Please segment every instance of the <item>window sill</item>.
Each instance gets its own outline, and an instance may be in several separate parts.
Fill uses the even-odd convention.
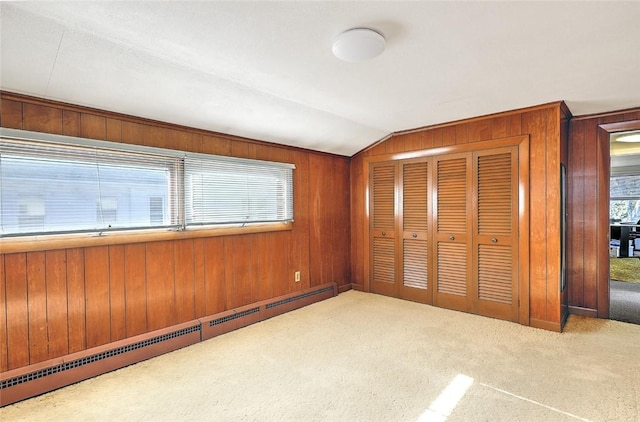
[[[283,223],[255,224],[243,227],[223,227],[190,229],[183,231],[149,230],[114,232],[97,235],[93,233],[87,233],[68,235],[51,235],[29,236],[10,238],[0,238],[0,254],[29,252],[86,247],[152,242],[157,241],[176,240],[260,233],[283,231],[289,231],[293,229],[293,222]]]

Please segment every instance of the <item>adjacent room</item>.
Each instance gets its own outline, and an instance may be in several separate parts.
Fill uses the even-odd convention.
[[[640,2],[373,2],[230,2],[5,2],[0,2],[0,420],[251,420],[410,421],[527,420],[636,421],[640,417],[640,204],[640,18]]]
[[[640,324],[640,144],[634,142],[635,137],[640,140],[640,132],[620,132],[611,136],[610,218],[611,222],[610,283],[610,315],[611,319]]]

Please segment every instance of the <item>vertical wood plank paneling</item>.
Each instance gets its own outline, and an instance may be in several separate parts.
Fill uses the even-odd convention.
[[[488,140],[495,139],[492,135],[493,131],[492,125],[493,123],[493,119],[482,119],[469,123],[469,142],[475,142],[484,141]]]
[[[85,271],[86,325],[86,348],[94,347],[108,343],[111,338],[111,314],[109,290],[109,246],[101,246],[99,247],[91,247],[85,249]]]
[[[140,124],[126,121],[123,121],[121,127],[121,132],[122,142],[130,144],[142,144],[143,140],[144,132],[144,126]]]
[[[442,133],[442,146],[446,146],[455,145],[456,143],[456,126],[447,126],[441,129]]]
[[[17,129],[23,129],[23,106],[21,102],[3,99],[0,99],[0,126],[8,128]]]
[[[455,125],[456,136],[456,144],[465,144],[469,142],[469,130],[470,124],[457,124],[459,125]]]
[[[215,136],[203,135],[202,140],[202,152],[205,153],[210,154],[227,156],[231,155],[231,141],[228,139],[216,137]]]
[[[326,197],[322,199],[333,206],[331,214],[333,217],[331,225],[332,231],[332,243],[337,248],[332,252],[333,261],[332,280],[339,285],[345,285],[350,283],[349,271],[351,259],[349,251],[350,249],[350,227],[344,223],[349,221],[350,215],[349,205],[350,201],[350,195],[349,162],[347,159],[335,160],[334,158],[333,163],[334,179],[335,183],[331,183],[333,191],[332,197]]]
[[[289,293],[289,287],[293,282],[293,274],[289,274],[289,267],[287,250],[290,233],[284,232],[274,232],[271,238],[272,242],[271,248],[273,248],[272,253],[272,258],[273,260],[271,268],[272,269],[273,295],[278,296]]]
[[[523,134],[528,132],[523,131],[522,124],[523,117],[523,113],[515,113],[510,115],[509,116],[509,136],[515,136]]]
[[[23,105],[23,129],[31,131],[35,131],[56,134],[62,134],[62,110],[57,108],[25,103]]]
[[[304,289],[310,287],[310,262],[309,239],[310,221],[312,217],[310,213],[309,195],[310,175],[309,153],[306,152],[296,151],[293,158],[296,165],[294,172],[294,214],[295,221],[293,231],[291,232],[289,246],[289,255],[290,273],[297,271],[301,271],[301,280],[297,285],[298,289]]]
[[[584,141],[584,121],[578,121],[571,124],[570,129],[568,176],[568,243],[568,284],[569,306],[583,307],[584,275],[584,206],[583,202],[584,194],[584,163],[586,151]]]
[[[109,248],[109,284],[111,324],[111,341],[123,340],[126,336],[126,318],[125,287],[125,268],[124,245],[111,245]]]
[[[114,142],[122,142],[122,123],[119,119],[107,118],[105,123],[106,125],[106,140]]]
[[[491,139],[497,139],[507,137],[509,133],[509,120],[508,116],[499,116],[493,118],[491,124]]]
[[[177,324],[195,319],[195,293],[194,289],[195,283],[194,250],[194,243],[192,239],[186,239],[175,242],[175,280],[176,302],[176,310]]]
[[[68,299],[66,250],[55,250],[53,251],[46,251],[45,256],[46,280],[46,298],[47,314],[48,336],[48,359],[62,356],[69,353],[68,316]]]
[[[226,310],[226,302],[224,248],[224,243],[225,239],[222,237],[210,238],[204,240],[204,257],[205,279],[205,309],[206,315],[211,315]]]
[[[147,318],[148,330],[155,330],[167,327],[176,323],[176,311],[175,288],[174,276],[175,272],[174,251],[174,243],[169,241],[163,241],[161,242],[151,242],[146,244],[146,268],[147,292],[146,296],[147,300]]]
[[[27,275],[28,293],[29,337],[29,362],[32,364],[48,359],[47,301],[47,297],[45,271],[45,252],[29,252],[27,255]]]
[[[547,299],[546,308],[547,312],[545,320],[560,324],[561,311],[560,306],[560,259],[561,255],[560,248],[560,156],[560,118],[559,109],[547,109],[545,113],[546,123],[546,187],[546,224],[547,258]]]
[[[68,297],[67,301],[68,311],[68,315],[69,353],[74,353],[86,349],[86,326],[85,317],[86,313],[85,302],[85,280],[84,257],[84,249],[80,248],[66,249],[67,267],[67,277]]]
[[[350,167],[351,219],[351,248],[350,252],[351,260],[351,282],[360,286],[364,286],[364,265],[365,261],[364,256],[364,226],[368,219],[365,213],[365,182],[363,174],[363,155],[360,154],[351,159]]]
[[[67,110],[62,110],[62,132],[64,135],[77,137],[81,136],[80,123],[80,113],[78,112]]]
[[[438,147],[443,146],[443,130],[442,128],[438,128],[431,131],[429,131],[433,133],[433,147]]]
[[[546,174],[547,170],[546,161],[546,122],[544,109],[525,113],[522,124],[524,132],[530,134],[530,259],[530,317],[540,320],[545,320],[547,313],[547,240],[545,228],[547,224],[546,215],[547,200],[546,202],[547,187]]]
[[[596,218],[596,278],[596,296],[597,316],[603,318],[609,318],[610,299],[609,294],[609,287],[610,269],[608,264],[609,260],[609,247],[608,240],[610,233],[609,201],[608,200],[610,192],[610,136],[605,130],[597,129],[596,133],[597,185],[597,197],[598,195]],[[607,119],[603,119],[605,122],[613,120],[615,116],[611,116]]]
[[[7,300],[5,279],[4,270],[4,255],[0,253],[0,372],[5,372],[8,370],[7,327]]]
[[[252,298],[252,302],[261,301],[273,297],[272,266],[272,261],[271,256],[273,252],[272,245],[272,239],[273,235],[270,233],[263,233],[251,237],[251,247],[253,259],[254,270],[252,273],[252,286],[251,290]]]
[[[324,208],[326,204],[322,201],[324,180],[331,171],[326,171],[324,167],[326,164],[323,156],[315,154],[311,154],[309,158],[310,169],[310,173],[313,177],[310,178],[309,193],[310,215],[313,216],[310,220],[310,241],[309,245],[310,255],[310,286],[322,285],[328,277],[326,273],[329,269],[325,262],[328,255],[323,253],[324,249],[328,247],[330,243],[330,234],[328,237],[329,222],[325,221],[328,216]]]
[[[246,142],[240,141],[236,141],[231,144],[231,155],[235,157],[248,158],[249,154],[249,144]]]
[[[421,132],[408,133],[410,134],[403,135],[404,141],[404,147],[405,151],[414,151],[422,149],[421,140]]]
[[[131,244],[124,247],[124,270],[125,292],[125,310],[126,332],[127,337],[138,335],[147,331],[146,266],[146,248],[145,244]]]
[[[9,370],[25,366],[29,364],[29,327],[27,274],[26,253],[17,253],[15,254],[9,254],[4,256],[5,264],[5,277],[7,310],[7,366]]]
[[[420,133],[421,143],[421,149],[429,149],[434,147],[434,132],[436,131],[430,130],[429,131],[425,131]]]
[[[251,277],[251,262],[252,256],[250,236],[235,236],[225,239],[225,281],[226,305],[228,309],[236,308],[250,303],[251,299],[251,288],[252,284]]]
[[[585,132],[585,151],[583,177],[584,184],[583,201],[583,214],[585,223],[584,230],[583,249],[584,259],[586,263],[594,263],[591,265],[586,265],[584,269],[584,286],[583,307],[593,309],[597,309],[597,241],[596,237],[597,231],[597,214],[598,194],[597,187],[598,183],[597,174],[597,135],[595,126]]]
[[[194,299],[195,317],[200,318],[206,316],[206,299],[205,276],[205,257],[204,240],[200,238],[193,240],[194,256]]]
[[[81,136],[85,138],[104,140],[106,139],[106,118],[104,117],[86,113],[81,113]]]

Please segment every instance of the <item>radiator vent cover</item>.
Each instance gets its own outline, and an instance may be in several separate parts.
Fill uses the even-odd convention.
[[[318,290],[312,291],[291,297],[274,302],[270,303],[266,305],[266,309],[270,309],[273,308],[302,299],[324,293],[329,292],[333,292],[334,288],[333,286],[329,286]]]
[[[209,326],[211,327],[243,317],[249,315],[260,312],[260,307],[256,307],[244,311],[238,312],[232,315],[230,315],[213,320],[209,322]]]
[[[200,332],[200,324],[138,342],[85,357],[46,368],[5,380],[0,383],[0,389],[4,389],[51,375],[69,370],[135,350],[168,340],[196,332]]]

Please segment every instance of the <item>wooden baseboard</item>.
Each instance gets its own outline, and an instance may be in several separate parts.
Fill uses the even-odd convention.
[[[541,320],[533,318],[530,318],[530,326],[536,328],[544,329],[549,331],[560,332],[562,331],[560,322],[556,322]]]
[[[353,288],[351,283],[347,284],[338,286],[338,293],[340,294],[352,289]]]
[[[586,308],[574,306],[570,306],[568,307],[569,311],[569,315],[570,314],[587,317],[596,318],[597,318],[597,311],[596,309]]]
[[[352,283],[351,286],[353,290],[355,290],[363,292],[365,291],[364,288],[364,286],[360,284]]]

